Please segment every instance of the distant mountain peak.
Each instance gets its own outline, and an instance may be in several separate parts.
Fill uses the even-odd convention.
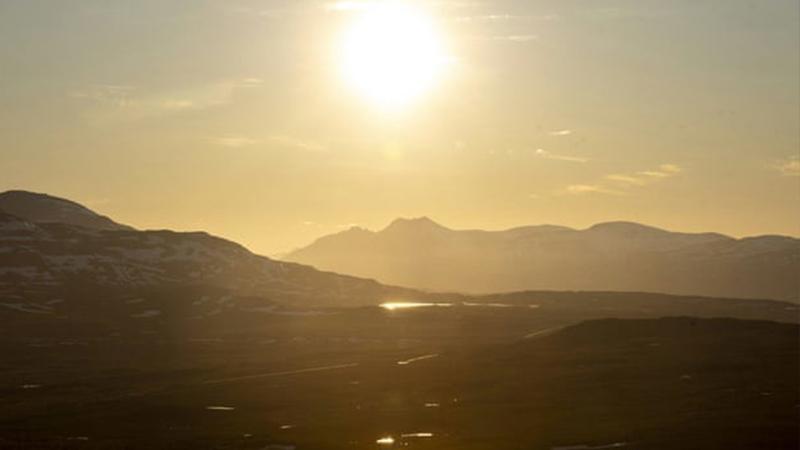
[[[612,221],[595,224],[588,229],[589,231],[602,232],[612,234],[621,234],[626,235],[639,234],[637,235],[646,234],[658,235],[663,234],[669,234],[670,232],[659,228],[634,222],[626,221]]]
[[[46,194],[20,190],[10,190],[0,194],[0,209],[9,214],[34,223],[61,223],[86,227],[91,229],[106,230],[129,230],[133,228],[115,222],[107,217],[98,214],[86,207],[75,202]]]
[[[399,230],[406,231],[425,231],[429,230],[440,231],[450,230],[426,216],[420,216],[422,217],[410,218],[397,218],[388,226],[383,230],[384,232],[389,231],[395,231]]]

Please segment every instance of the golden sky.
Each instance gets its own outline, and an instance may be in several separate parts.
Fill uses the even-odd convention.
[[[379,229],[397,216],[428,216],[450,227],[495,229],[545,223],[584,227],[600,221],[631,220],[682,231],[718,231],[737,236],[772,233],[800,235],[800,7],[796,0],[626,0],[456,0],[401,2],[410,14],[376,15],[374,2],[290,0],[140,0],[121,3],[104,0],[13,0],[0,2],[0,189],[27,189],[67,197],[136,227],[210,231],[271,255],[353,225]]]

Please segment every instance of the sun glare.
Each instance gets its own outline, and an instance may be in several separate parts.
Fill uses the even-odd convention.
[[[340,63],[344,78],[351,87],[375,105],[384,109],[395,109],[405,106],[431,90],[440,79],[449,61],[442,38],[432,19],[424,10],[403,2],[377,2],[365,5],[346,32],[341,47]]]

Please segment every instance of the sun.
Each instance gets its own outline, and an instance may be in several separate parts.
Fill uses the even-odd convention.
[[[366,4],[345,32],[341,43],[340,66],[344,79],[357,92],[375,105],[383,109],[398,109],[410,104],[432,89],[440,80],[450,60],[445,49],[443,39],[432,18],[423,10],[405,2],[387,1]]]

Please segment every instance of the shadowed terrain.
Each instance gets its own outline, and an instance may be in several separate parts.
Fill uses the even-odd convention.
[[[4,369],[0,380],[5,404],[0,419],[0,444],[4,448],[89,448],[370,449],[395,447],[376,443],[390,436],[398,447],[426,449],[546,449],[569,448],[696,449],[796,448],[798,444],[798,326],[769,322],[695,318],[597,320],[564,327],[534,319],[531,313],[489,307],[460,310],[450,307],[400,311],[369,309],[340,311],[323,319],[318,316],[268,318],[249,322],[250,327],[194,326],[173,335],[143,330],[117,334],[3,339]]]

